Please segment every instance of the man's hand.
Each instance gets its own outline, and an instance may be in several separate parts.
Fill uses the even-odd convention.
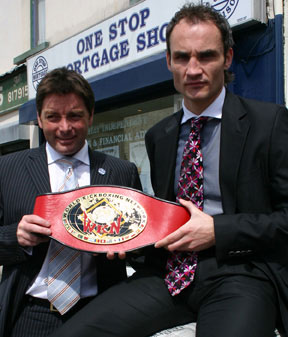
[[[161,240],[155,243],[155,248],[159,248],[163,247],[170,251],[200,251],[211,247],[215,245],[215,241],[214,222],[211,216],[206,214],[197,208],[191,201],[187,201],[180,199],[180,203],[187,208],[191,215],[190,220],[178,229]]]
[[[108,258],[106,259],[113,260],[115,258],[116,254],[117,253],[111,252],[107,252],[106,256]],[[122,260],[126,258],[126,253],[124,252],[118,252],[118,258]]]
[[[48,236],[51,235],[50,225],[48,221],[36,215],[24,215],[18,225],[16,233],[19,245],[26,247],[27,245],[32,247],[49,240]]]

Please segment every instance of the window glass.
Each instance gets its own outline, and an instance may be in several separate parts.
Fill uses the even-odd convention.
[[[144,139],[146,131],[160,120],[174,112],[174,96],[169,96],[162,98],[156,99],[137,104],[130,105],[125,107],[95,114],[94,119],[93,126],[89,129],[88,142],[92,149],[98,150],[114,156],[134,162],[138,169],[144,192],[151,194],[153,193],[150,181],[150,167],[148,157],[146,152]]]
[[[130,5],[133,5],[143,0],[130,0]]]
[[[31,3],[32,8],[31,9],[31,24],[32,30],[31,43],[31,47],[33,48],[44,42],[45,42],[45,0],[32,0]]]

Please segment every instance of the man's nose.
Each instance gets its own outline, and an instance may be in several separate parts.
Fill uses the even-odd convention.
[[[191,57],[187,65],[187,70],[186,72],[188,76],[197,76],[201,74],[202,72],[202,68],[200,63],[197,59],[196,57]]]
[[[64,117],[64,119],[63,117],[59,123],[59,129],[62,131],[67,131],[71,130],[71,124],[68,119]]]

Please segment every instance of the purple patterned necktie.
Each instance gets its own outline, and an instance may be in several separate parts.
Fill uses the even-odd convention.
[[[184,148],[179,181],[178,184],[178,189],[177,200],[181,199],[190,200],[201,210],[203,210],[203,163],[200,142],[200,132],[203,125],[207,121],[208,117],[201,117],[191,119],[191,129],[189,137]],[[172,253],[168,259],[166,269],[167,267],[168,272],[165,278],[165,282],[172,296],[177,295],[193,281],[195,272],[197,265],[197,252],[176,252],[178,251]]]

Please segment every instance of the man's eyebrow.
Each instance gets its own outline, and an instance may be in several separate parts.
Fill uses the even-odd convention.
[[[71,112],[84,112],[85,110],[81,108],[71,108],[68,112],[68,113]]]
[[[53,109],[49,108],[45,108],[41,110],[49,113],[53,113],[57,112]]]
[[[214,49],[209,49],[205,50],[197,51],[196,54],[198,56],[213,56],[218,54],[218,51]],[[189,54],[191,53],[184,51],[178,50],[173,52],[173,55],[179,57],[183,56],[183,57],[191,55]]]
[[[187,56],[191,54],[189,53],[184,51],[178,50],[179,51],[174,51],[173,55],[176,56]]]
[[[218,51],[214,49],[206,49],[208,50],[203,50],[196,53],[200,56],[213,56],[218,54]]]
[[[70,113],[80,113],[85,112],[85,110],[81,108],[71,108],[68,112],[67,110],[67,114]],[[44,111],[48,113],[57,113],[55,114],[60,113],[56,110],[58,109],[45,108],[47,109],[42,109],[42,111]]]

